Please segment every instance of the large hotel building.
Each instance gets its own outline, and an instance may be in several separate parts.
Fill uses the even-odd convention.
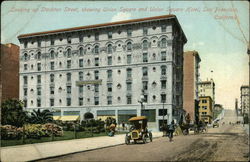
[[[115,117],[119,123],[127,121],[130,117],[138,115],[145,115],[149,117],[149,127],[158,130],[164,118],[169,123],[174,119],[178,121],[183,113],[183,47],[187,40],[183,31],[175,15],[165,15],[153,17],[115,22],[42,32],[18,35],[20,43],[20,99],[23,100],[28,110],[37,109],[48,109],[56,111],[61,116],[79,116],[81,120],[91,117],[98,119],[103,119],[109,116]]]

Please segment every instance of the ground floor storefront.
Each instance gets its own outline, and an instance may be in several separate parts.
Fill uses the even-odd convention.
[[[53,116],[54,120],[69,121],[73,121],[77,120],[81,121],[84,120],[93,119],[105,121],[106,119],[110,117],[115,119],[118,126],[121,126],[123,122],[124,123],[128,129],[129,125],[129,124],[128,120],[132,117],[139,116],[146,116],[148,119],[148,128],[153,131],[157,131],[161,130],[161,126],[163,125],[163,120],[165,124],[170,124],[173,119],[177,124],[184,115],[183,110],[173,109],[173,106],[169,104],[163,104],[165,105],[159,104],[157,104],[153,105],[148,105],[142,108],[141,106],[135,105],[126,105],[117,107],[113,106],[107,107],[108,106],[104,107],[99,106],[97,107],[91,106],[93,107],[75,108],[65,108],[63,107],[53,108]]]

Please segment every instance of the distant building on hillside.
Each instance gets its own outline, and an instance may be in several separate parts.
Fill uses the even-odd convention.
[[[215,84],[213,80],[214,79],[210,79],[210,82],[209,80],[205,81],[202,81],[198,83],[198,87],[199,97],[206,96],[210,96],[212,100],[212,108],[214,107],[215,101]]]
[[[9,44],[1,44],[0,69],[0,104],[5,101],[5,100],[14,98],[18,99],[19,97],[19,46],[16,45],[11,43],[7,43]]]
[[[212,102],[213,102],[211,97],[209,96],[201,96],[203,97],[199,97],[199,118],[200,120],[206,122],[204,123],[210,124],[212,123],[213,115]]]
[[[244,116],[244,114],[248,115],[249,113],[249,86],[247,85],[242,85],[240,89],[241,93],[241,107],[242,113]]]

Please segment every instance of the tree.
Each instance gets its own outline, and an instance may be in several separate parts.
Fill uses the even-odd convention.
[[[2,103],[1,108],[1,124],[4,125],[12,125],[18,127],[22,127],[25,122],[27,122],[28,118],[27,112],[23,110],[23,102],[19,100],[15,99],[9,99]]]
[[[33,112],[31,114],[30,118],[30,122],[34,124],[43,124],[48,123],[53,121],[53,116],[52,112],[51,112],[48,110],[42,110],[42,112],[39,108],[38,110],[33,110]]]

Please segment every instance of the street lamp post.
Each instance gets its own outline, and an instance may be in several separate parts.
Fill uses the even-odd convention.
[[[52,131],[51,129],[52,135],[52,141],[54,141],[54,120],[53,118],[52,127]],[[55,111],[53,107],[51,110],[53,116],[55,115],[53,114]]]
[[[23,124],[23,128],[22,139],[22,144],[25,144],[25,129],[26,119],[25,119]],[[26,114],[28,111],[27,110],[27,106],[26,108],[27,104],[26,106],[23,107]]]
[[[144,96],[144,91],[142,89],[142,93],[140,97],[140,100],[137,101],[141,104],[141,117],[143,115],[142,110],[143,110],[143,106]]]

